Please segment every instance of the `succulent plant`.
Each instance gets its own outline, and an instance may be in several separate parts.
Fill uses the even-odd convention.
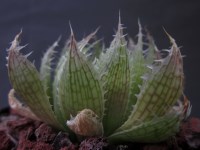
[[[139,23],[139,31],[136,45],[130,38],[128,43],[126,37],[123,33],[123,27],[119,19],[118,28],[109,48],[99,47],[99,41],[89,42],[95,35],[96,31],[89,35],[80,42],[76,42],[72,29],[70,38],[63,49],[52,77],[52,62],[58,41],[55,42],[45,53],[41,63],[40,72],[37,71],[35,66],[26,58],[30,55],[24,55],[19,51],[24,47],[19,45],[21,31],[15,38],[11,46],[8,50],[8,74],[12,85],[17,95],[21,97],[23,103],[42,121],[58,129],[67,131],[71,130],[78,135],[85,136],[105,136],[111,141],[160,142],[172,136],[178,132],[180,123],[189,113],[190,109],[189,103],[186,99],[182,102],[184,75],[182,57],[179,48],[172,37],[168,35],[172,45],[169,50],[159,51],[150,35],[143,35],[141,26]]]

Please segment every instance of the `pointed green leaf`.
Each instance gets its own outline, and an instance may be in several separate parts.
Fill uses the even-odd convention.
[[[52,61],[54,57],[55,51],[55,49],[58,45],[58,41],[59,43],[60,38],[55,42],[54,43],[51,47],[48,48],[48,49],[45,53],[42,59],[40,69],[40,78],[44,87],[44,89],[49,97],[50,101],[50,102],[53,106],[53,100],[51,79],[51,75],[52,71],[51,70]]]
[[[63,124],[65,124],[66,120],[66,114],[62,113],[62,109],[61,109],[62,107],[59,99],[60,99],[59,95],[58,94],[59,91],[58,91],[60,83],[62,83],[61,78],[62,73],[63,75],[63,70],[64,66],[67,61],[67,51],[69,50],[68,47],[69,42],[67,41],[65,46],[64,47],[60,56],[60,58],[57,64],[54,75],[53,88],[53,106],[54,106],[53,108],[56,115],[59,121]]]
[[[150,121],[145,122],[141,122],[140,124],[133,126],[132,125],[129,129],[118,132],[115,133],[108,137],[109,140],[113,142],[120,141],[120,142],[124,141],[135,142],[154,143],[163,141],[173,136],[179,131],[179,127],[180,123],[179,115],[172,114],[161,117],[157,118],[156,118]]]
[[[67,57],[62,65],[63,70],[60,75],[60,82],[57,90],[59,98],[59,102],[62,110],[62,114],[65,114],[65,120],[69,119],[70,114],[74,116],[80,111],[84,109],[90,109],[102,119],[104,111],[104,106],[103,95],[102,86],[100,82],[99,81],[99,76],[94,70],[87,60],[86,59],[86,58],[80,51],[77,47],[76,41],[75,41],[73,33],[72,33],[70,42],[69,46],[70,46],[66,56]]]
[[[88,53],[89,49],[85,47],[89,44],[89,42],[96,34],[99,29],[98,27],[96,30],[84,38],[79,42],[77,44],[78,48],[81,52],[85,54]]]
[[[146,36],[148,40],[148,44],[147,42],[148,48],[146,53],[146,57],[145,60],[146,64],[153,64],[154,60],[156,59],[160,59],[161,57],[161,55],[155,44],[153,37],[150,37],[152,36],[148,33],[147,32],[147,36]]]
[[[11,46],[9,50],[8,51],[8,72],[11,84],[12,84],[16,92],[36,115],[42,120],[47,123],[52,125],[57,128],[63,129],[63,128],[58,122],[55,117],[49,102],[48,97],[45,92],[42,83],[40,79],[39,74],[35,67],[31,62],[27,60],[26,56],[23,56],[19,51],[22,47],[19,46],[19,40],[21,33],[16,36],[14,41],[13,41]]]
[[[103,121],[105,134],[108,135],[110,134],[117,128],[126,120],[128,116],[126,116],[126,109],[128,101],[128,97],[129,87],[130,77],[128,57],[126,46],[126,42],[123,35],[122,30],[121,22],[119,21],[118,31],[117,32],[114,39],[111,44],[110,48],[105,53],[101,55],[99,62],[102,66],[99,67],[99,71],[101,72],[102,76],[102,82],[104,82],[104,89],[106,92],[104,96],[106,100],[105,104],[106,104],[105,108],[106,108],[104,119]]]
[[[129,49],[130,53],[129,54],[129,58],[130,70],[131,78],[130,83],[131,83],[130,87],[129,100],[129,108],[127,111],[128,114],[130,115],[132,107],[136,103],[137,99],[136,94],[139,94],[140,90],[139,86],[140,87],[142,85],[143,81],[141,78],[142,75],[148,71],[146,67],[145,59],[143,55],[143,45],[144,45],[142,32],[142,28],[140,24],[141,23],[137,23],[139,24],[139,28],[138,39],[137,44],[133,46],[128,46],[133,48],[134,49]]]
[[[180,96],[181,96],[183,88],[183,74],[182,57],[180,51],[175,42],[171,38],[171,40],[173,44],[168,56],[164,59],[158,60],[162,63],[158,66],[156,66],[152,69],[152,73],[148,76],[148,75],[143,76],[144,80],[146,80],[145,84],[141,87],[141,91],[139,95],[138,94],[138,99],[133,111],[129,118],[118,130],[119,131],[128,129],[133,126],[133,125],[138,123],[138,121],[146,121],[150,120],[154,117],[157,116],[161,116],[168,112],[171,108],[177,101]]]
[[[95,63],[95,59],[99,58],[99,56],[103,50],[103,46],[101,44],[101,40],[96,40],[98,41],[95,41],[88,45],[87,47],[83,49],[84,53],[84,54],[88,55],[87,57],[89,61],[93,63],[94,65]]]

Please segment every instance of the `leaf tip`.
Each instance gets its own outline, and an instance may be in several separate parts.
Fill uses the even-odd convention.
[[[22,28],[20,31],[15,37],[11,44],[11,48],[7,51],[13,50],[17,47],[18,47],[21,40],[22,30]]]

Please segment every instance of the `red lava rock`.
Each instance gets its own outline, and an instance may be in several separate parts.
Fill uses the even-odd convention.
[[[27,150],[31,149],[40,150],[44,150],[48,149],[49,150],[53,150],[53,148],[50,144],[37,140],[34,134],[34,128],[30,126],[27,130],[24,130],[20,132],[19,137],[19,141],[18,145],[17,150]]]
[[[71,146],[66,146],[62,148],[58,149],[61,150],[77,150],[77,146],[73,145],[69,145]]]
[[[8,150],[15,146],[15,145],[7,135],[4,131],[0,131],[0,150]]]
[[[18,145],[17,150],[53,150],[53,147],[50,145],[46,143],[42,142],[32,142],[28,140],[21,140]]]
[[[188,123],[191,131],[194,133],[198,133],[199,135],[200,131],[200,119],[198,118],[194,118],[194,117],[190,119]]]
[[[179,133],[177,138],[179,143],[183,145],[185,143],[187,143],[189,147],[194,148],[200,148],[200,120],[199,118],[195,118],[193,117],[186,121],[187,122],[182,123],[180,133]]]
[[[147,145],[143,147],[143,150],[168,150],[168,147],[165,145]]]
[[[0,131],[4,131],[7,130],[7,124],[9,121],[13,121],[19,119],[17,116],[10,115],[8,116],[4,116],[0,117]]]
[[[121,150],[126,150],[130,149],[128,145],[116,145],[118,146],[114,147],[109,146],[109,150],[112,149],[110,150],[114,149]],[[135,149],[136,149],[136,148],[135,147]]]
[[[97,138],[93,137],[95,138],[84,139],[86,140],[82,141],[79,147],[79,150],[103,150],[106,146],[107,148],[108,144],[107,141],[103,138]]]
[[[11,149],[22,150],[65,150],[78,150],[76,149],[83,150],[101,150],[105,149],[112,150],[130,150],[134,149],[143,150],[164,150],[168,149],[173,150],[178,150],[180,146],[183,150],[200,149],[200,119],[196,118],[192,118],[187,120],[181,124],[180,132],[175,136],[167,141],[162,142],[154,144],[133,143],[127,142],[129,143],[113,144],[109,143],[103,138],[89,138],[82,141],[80,145],[72,143],[67,132],[59,132],[59,133],[49,126],[45,124],[38,121],[33,120],[14,114],[2,113],[5,115],[0,114],[0,150],[7,150]]]
[[[17,120],[9,121],[7,122],[7,126],[12,130],[16,130],[21,131],[19,130],[24,130],[24,127],[26,127],[30,125],[33,126],[38,125],[37,122],[38,121],[34,121],[30,119],[26,118],[20,118]]]
[[[57,134],[52,128],[44,123],[42,123],[35,131],[35,135],[38,141],[44,142],[48,142],[49,143],[53,141]]]
[[[72,143],[69,138],[69,135],[67,133],[59,132],[55,138],[52,145],[53,145],[54,149],[58,150],[62,149],[63,150],[76,150],[77,148],[77,146]]]
[[[26,130],[28,126],[32,124],[30,123],[34,122],[26,118],[21,118],[17,120],[9,121],[7,122],[8,132],[17,136],[18,136],[19,132],[22,130]]]
[[[142,150],[184,150],[186,149],[182,149],[178,144],[175,137],[172,137],[167,140],[159,143],[152,143],[146,144],[144,143],[140,145]]]

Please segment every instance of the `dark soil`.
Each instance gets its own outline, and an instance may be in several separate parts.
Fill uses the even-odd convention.
[[[107,142],[106,138],[90,138],[86,139],[81,142],[71,142],[70,138],[68,134],[69,133],[57,131],[45,124],[38,121],[36,121],[17,115],[14,111],[9,112],[9,109],[0,111],[0,150],[105,150],[164,150],[177,150],[182,149],[186,150],[195,149],[200,149],[200,119],[193,117],[182,123],[180,131],[176,136],[164,142],[155,144],[130,143],[123,143],[116,145],[111,144]]]

